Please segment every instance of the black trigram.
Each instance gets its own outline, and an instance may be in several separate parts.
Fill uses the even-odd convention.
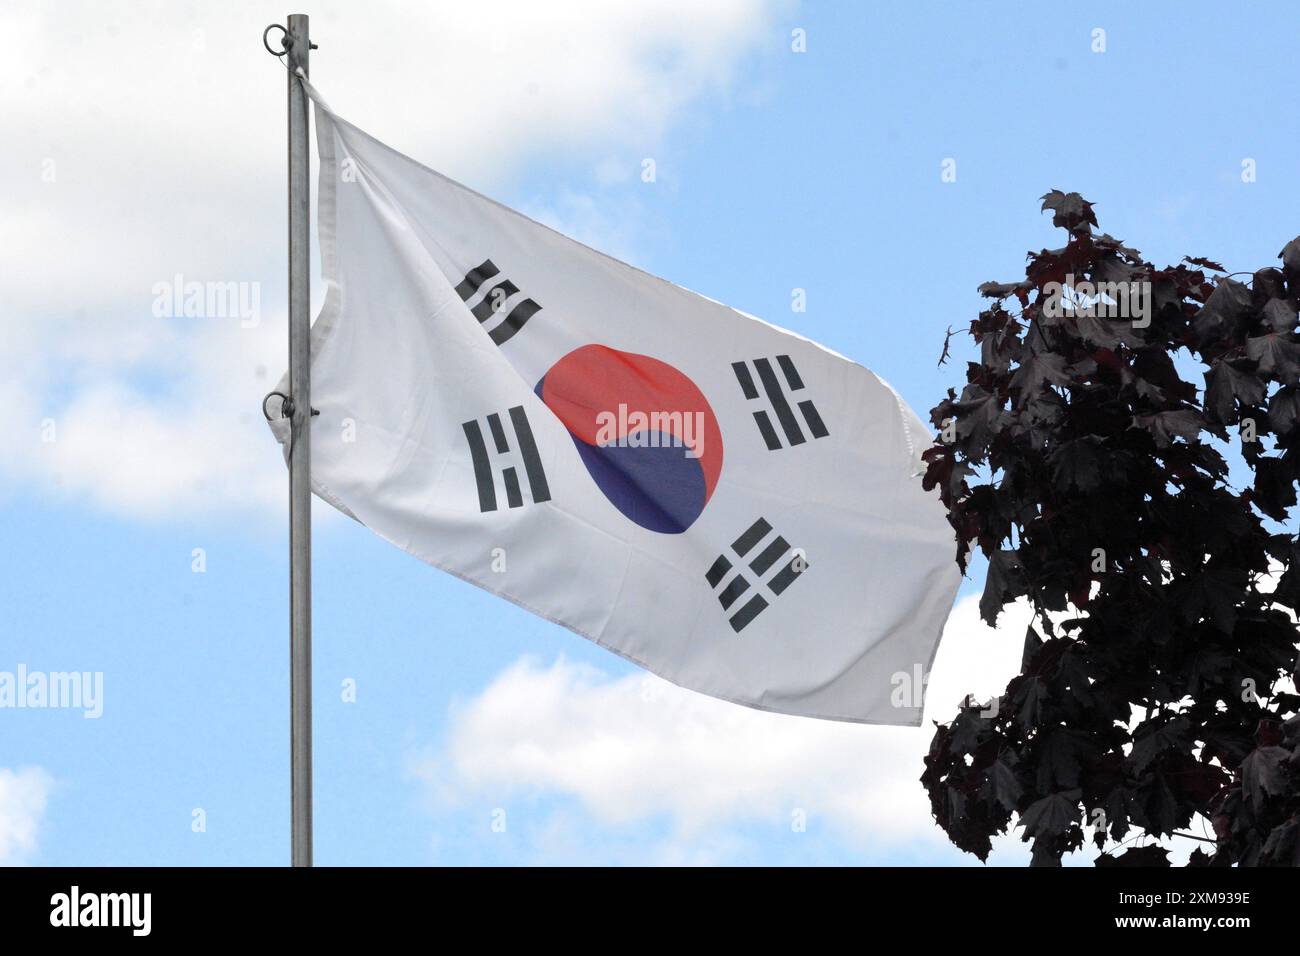
[[[759,358],[751,362],[757,374],[757,385],[749,363],[742,361],[731,364],[746,399],[760,400],[760,385],[790,447],[807,441],[791,402],[795,403],[809,432],[814,439],[827,437],[828,431],[811,398],[800,400],[797,394],[788,398],[769,358]],[[777,450],[784,447],[766,408],[752,412],[768,450]],[[791,394],[804,391],[804,384],[791,358],[787,355],[777,355],[776,359]]]
[[[542,308],[532,298],[519,298],[520,289],[513,283],[500,275],[498,268],[489,258],[468,273],[455,290],[479,322],[487,329],[493,342],[500,346],[514,336]],[[505,317],[494,324],[496,317],[504,313]]]
[[[485,418],[495,457],[490,452],[480,420],[466,421],[462,426],[470,448],[481,512],[496,511],[498,507],[496,474],[498,467],[508,507],[516,508],[525,504],[517,465],[521,462],[531,499],[535,504],[550,500],[549,488],[532,431],[522,406],[514,406],[507,413],[516,441],[513,457],[501,415],[494,412]],[[494,459],[504,457],[504,461],[494,464]]]
[[[732,557],[725,553],[719,556],[706,573],[706,579],[715,592],[724,611],[729,611],[742,597],[747,597],[736,612],[728,618],[734,631],[739,632],[770,604],[769,596],[773,599],[782,593],[810,566],[802,552],[792,548],[779,533],[767,541],[773,530],[766,520],[760,517],[731,546]],[[768,572],[785,558],[790,558],[769,578]],[[746,566],[742,560],[755,553]],[[734,567],[736,573],[727,580]],[[725,579],[727,584],[719,590]]]

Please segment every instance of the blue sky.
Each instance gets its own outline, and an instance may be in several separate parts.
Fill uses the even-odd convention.
[[[447,22],[385,3],[361,13],[326,2],[312,8],[314,82],[340,114],[418,159],[659,275],[822,342],[886,377],[922,416],[958,377],[969,349],[957,342],[957,363],[935,368],[945,329],[964,327],[979,309],[978,283],[1018,277],[1026,250],[1061,244],[1037,198],[1055,186],[1093,199],[1102,227],[1161,263],[1199,254],[1246,271],[1269,265],[1296,229],[1298,125],[1286,108],[1295,33],[1287,3],[1254,4],[1247,18],[1208,4],[737,3],[636,5],[637,13],[563,2],[548,16],[504,2]],[[0,864],[283,864],[288,858],[287,548],[283,468],[257,407],[284,367],[283,76],[257,38],[282,12],[269,4],[122,6],[118,17],[63,2],[12,6],[0,15],[0,103],[6,116],[0,179],[11,214],[0,227],[0,398],[10,410],[0,487],[5,547],[0,550],[0,670],[103,672],[103,717],[86,720],[78,710],[0,710]],[[429,568],[321,507],[315,545],[316,855],[319,864],[734,863],[967,863],[933,828],[919,783],[926,732],[836,725],[745,711],[669,687],[572,634]],[[995,693],[1014,666],[1022,626],[980,627],[968,600],[982,585],[978,568],[965,585],[937,665],[928,717],[946,720],[963,692]],[[261,311],[253,328],[232,317],[168,318],[152,314],[153,286],[175,276],[258,283]],[[806,289],[808,312],[791,312],[791,289]],[[791,52],[793,29],[806,30],[807,52]],[[1012,841],[993,860],[1024,862]],[[644,158],[656,160],[656,182],[640,180]],[[940,181],[944,160],[956,160],[956,182]],[[356,681],[356,703],[340,699],[344,680]]]

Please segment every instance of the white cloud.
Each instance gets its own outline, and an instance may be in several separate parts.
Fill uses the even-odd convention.
[[[976,596],[956,604],[934,667],[926,705],[927,725],[921,728],[863,726],[770,714],[722,702],[639,673],[613,678],[593,668],[560,660],[548,667],[528,659],[520,660],[454,713],[444,751],[420,763],[417,770],[443,802],[544,795],[574,798],[611,834],[635,824],[667,816],[675,833],[669,845],[643,849],[656,860],[734,855],[738,850],[728,831],[743,823],[767,823],[788,829],[796,808],[848,838],[866,854],[927,844],[937,850],[948,843],[933,821],[919,777],[933,729],[928,720],[948,721],[967,692],[982,700],[999,693],[1017,669],[1029,613],[1022,604],[1008,609],[995,631],[979,621]],[[995,859],[1023,862],[1028,856],[1018,840],[1003,840]]]
[[[267,320],[256,328],[242,329],[236,320],[144,318],[95,325],[84,319],[55,320],[25,356],[9,353],[16,366],[4,390],[15,452],[0,462],[0,477],[44,489],[47,493],[75,495],[113,512],[150,517],[180,509],[225,509],[283,505],[284,469],[258,408],[260,397],[272,387],[283,363],[283,324]],[[95,341],[120,332],[122,346]],[[135,352],[132,337],[143,342]]]
[[[36,850],[38,833],[45,811],[52,780],[45,771],[36,766],[15,770],[0,767],[0,865],[17,865],[28,861]]]
[[[653,229],[648,222],[641,202],[633,196],[624,195],[617,198],[564,188],[558,191],[544,202],[526,203],[519,211],[541,223],[593,248],[633,265],[638,265],[638,246]]]
[[[107,21],[93,2],[8,3],[0,11],[0,107],[7,131],[0,165],[6,212],[0,227],[0,395],[12,436],[0,466],[0,489],[33,486],[88,498],[104,508],[136,516],[282,502],[284,473],[257,406],[284,367],[284,196],[284,104],[282,67],[261,48],[261,29],[282,17],[282,7],[259,4],[121,4]],[[781,0],[668,0],[648,6],[595,0],[480,2],[455,11],[387,0],[363,5],[321,3],[313,13],[313,76],[333,106],[400,149],[488,192],[533,160],[577,157],[594,170],[596,157],[649,155],[688,105],[703,95],[725,95],[741,61],[771,36]],[[151,313],[154,286],[179,274],[192,281],[258,283],[263,313],[257,329],[241,328],[237,318],[157,319]],[[605,220],[574,192],[542,201],[593,241]],[[44,420],[53,419],[57,441],[42,441]]]

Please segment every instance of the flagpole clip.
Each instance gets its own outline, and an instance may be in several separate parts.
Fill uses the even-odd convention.
[[[264,398],[262,404],[262,409],[264,416],[268,422],[274,420],[267,409],[267,402],[273,397],[277,396],[281,398],[279,419],[292,418],[296,410],[296,406],[292,397],[278,390],[269,392]],[[311,407],[310,416],[314,417],[320,415],[320,410]]]
[[[271,24],[264,29],[263,40],[263,44],[267,51],[278,58],[284,56],[289,50],[291,43],[287,29],[282,24]],[[268,40],[269,35],[272,30],[281,30],[280,44],[282,49],[278,52],[272,48]]]
[[[263,43],[266,50],[277,58],[283,57],[291,51],[293,44],[292,38],[286,27],[280,24],[271,24],[265,28],[263,36]],[[281,49],[277,51],[273,49],[269,41],[269,35],[272,30],[277,30],[281,31],[280,43]],[[309,41],[309,50],[318,49],[318,44]]]
[[[279,419],[290,419],[290,431],[287,452],[287,456],[291,460],[297,431],[293,422],[296,406],[293,397],[277,390],[268,393],[264,398],[262,404],[262,412],[268,423],[274,420],[267,409],[267,402],[273,397],[277,396],[281,398]],[[310,408],[310,414],[308,418],[321,415],[318,409]]]

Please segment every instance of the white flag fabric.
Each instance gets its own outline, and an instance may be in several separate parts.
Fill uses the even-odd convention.
[[[924,683],[958,584],[954,538],[936,495],[922,492],[920,454],[931,440],[926,428],[890,387],[869,371],[824,347],[600,254],[403,156],[332,113],[313,90],[320,157],[319,230],[327,298],[311,332],[311,470],[315,493],[409,553],[575,632],[678,685],[754,708],[827,719],[919,725]],[[272,424],[282,444],[289,438],[285,420]]]

